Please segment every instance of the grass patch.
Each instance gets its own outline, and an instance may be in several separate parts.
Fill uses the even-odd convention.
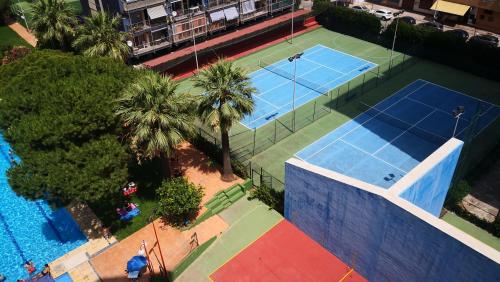
[[[10,28],[7,26],[2,26],[4,25],[0,26],[0,45],[14,46],[18,46],[19,45],[28,47],[32,48],[32,46],[30,45],[15,32]]]
[[[170,281],[174,281],[185,270],[207,249],[217,238],[216,236],[215,236],[210,239],[201,245],[199,246],[193,251],[182,261],[178,264],[170,274]]]
[[[138,191],[129,199],[123,196],[117,189],[117,193],[113,199],[108,200],[103,203],[99,203],[91,204],[91,207],[99,218],[102,220],[105,226],[110,228],[112,233],[118,240],[122,240],[148,224],[150,218],[159,218],[155,214],[158,202],[155,191],[160,184],[162,180],[159,167],[160,167],[158,160],[145,161],[140,165],[134,163],[130,165],[129,169],[131,177],[130,179],[137,183]],[[141,211],[140,215],[136,216],[132,220],[125,222],[120,220],[115,208],[124,207],[128,202],[132,202],[138,205]]]
[[[447,212],[442,219],[443,220],[475,238],[490,246],[500,252],[500,238],[496,237],[484,230],[469,222],[455,214],[451,212]]]

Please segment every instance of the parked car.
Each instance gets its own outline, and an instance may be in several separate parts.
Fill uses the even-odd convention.
[[[371,13],[372,11],[370,9],[363,5],[355,5],[350,8],[356,11],[363,12]]]
[[[416,23],[416,19],[412,17],[408,16],[402,16],[404,17],[399,17],[399,20],[406,23],[411,25],[415,25]]]
[[[469,35],[467,31],[460,29],[455,29],[446,31],[445,32],[453,35],[462,40],[466,41],[468,39]]]
[[[428,28],[439,30],[443,30],[443,25],[437,22],[425,22],[417,25],[422,26]]]
[[[379,9],[374,12],[374,14],[375,16],[380,19],[385,21],[389,20],[393,18],[392,12],[386,9]]]
[[[493,47],[497,47],[498,45],[499,39],[496,37],[492,35],[488,34],[482,34],[484,35],[479,35],[473,36],[470,40],[471,43],[474,43],[489,46]]]

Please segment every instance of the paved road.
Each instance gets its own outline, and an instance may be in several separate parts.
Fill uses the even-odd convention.
[[[469,38],[475,35],[485,34],[489,34],[494,35],[500,38],[500,35],[487,31],[482,30],[469,26],[460,24],[456,24],[455,26],[444,25],[444,31],[448,30],[457,29],[463,29],[469,33]],[[409,16],[415,18],[417,24],[425,22],[432,21],[432,15],[427,15],[410,11],[405,11],[404,16]],[[362,4],[372,10],[381,9],[386,9],[394,12],[399,10],[397,9],[376,4],[366,2]],[[385,28],[391,21],[383,22],[382,23]],[[355,4],[358,5],[360,4]]]

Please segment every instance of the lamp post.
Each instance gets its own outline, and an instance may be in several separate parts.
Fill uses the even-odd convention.
[[[393,68],[392,67],[393,51],[394,53],[395,44],[397,35],[397,31],[399,23],[399,16],[403,14],[406,11],[402,10],[393,14],[396,20],[396,25],[394,33],[393,41],[390,56],[390,62],[389,69]]]
[[[301,58],[301,57],[304,53],[302,52],[300,53],[298,53],[288,58],[289,63],[290,62],[294,62],[293,84],[293,91],[292,108],[293,114],[292,129],[294,133],[295,131],[295,105],[296,85],[296,70],[297,60]]]
[[[20,17],[24,20],[26,27],[26,28],[29,32],[29,28],[27,20],[23,9],[21,5],[19,5],[19,0],[17,2],[20,9],[21,15],[20,13]]]
[[[156,241],[158,244],[159,252],[161,259],[161,264],[160,270],[161,274],[167,278],[166,275],[167,275],[166,268],[163,255],[162,256],[162,251],[160,241],[159,241],[155,225],[153,216],[152,215],[149,219],[149,220],[152,224],[153,229]],[[153,247],[151,248],[154,248],[154,244]],[[155,214],[157,213],[152,213]]]
[[[290,43],[293,44],[294,28],[294,4],[295,0],[292,0],[292,5],[291,22],[291,38]]]
[[[199,65],[197,55],[196,43],[193,24],[193,18],[194,10],[198,7],[192,7],[194,8],[190,8],[190,23],[192,36],[194,51],[195,55],[196,67],[197,72],[199,69]]]
[[[453,109],[452,113],[453,116],[456,120],[454,128],[452,137],[455,137],[456,132],[458,124],[460,117],[464,114],[465,110],[464,106],[458,106],[454,111]]]

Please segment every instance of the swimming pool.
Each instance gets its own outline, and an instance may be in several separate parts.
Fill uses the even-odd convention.
[[[10,166],[9,153],[10,146],[0,133],[0,273],[6,276],[8,281],[14,281],[18,279],[27,277],[27,273],[23,267],[24,261],[31,260],[36,264],[37,270],[41,269],[45,263],[49,263],[68,252],[85,243],[87,239],[66,209],[53,210],[45,201],[29,201],[15,194],[8,183],[6,172]]]

